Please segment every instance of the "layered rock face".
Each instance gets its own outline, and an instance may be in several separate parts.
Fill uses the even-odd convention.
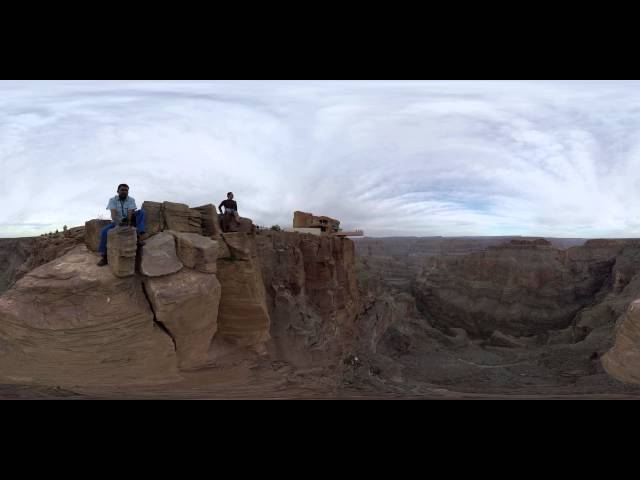
[[[354,241],[358,256],[394,257],[397,259],[401,257],[418,257],[463,255],[486,250],[490,247],[502,245],[511,241],[533,241],[535,237],[494,236],[496,237],[400,237],[378,238],[359,238]],[[548,238],[554,248],[563,249],[583,245],[587,239],[571,238]]]
[[[583,246],[560,251],[547,244],[523,243],[521,241],[460,257],[437,257],[426,260],[422,273],[417,277],[412,289],[422,312],[437,325],[461,327],[476,335],[489,335],[495,330],[514,335],[533,335],[547,330],[562,329],[568,326],[579,310],[593,303],[595,296],[609,279],[618,254],[625,248],[638,248],[638,246],[616,241],[589,241]]]
[[[212,204],[191,208],[187,205],[178,203],[145,201],[142,206],[146,213],[147,221],[147,233],[152,235],[165,230],[171,230],[176,232],[195,233],[212,238],[218,238],[222,232],[220,221],[220,216]],[[233,232],[252,233],[255,229],[251,220],[240,216],[239,224],[234,223]]]
[[[118,278],[107,269],[96,266],[96,257],[83,246],[79,246],[63,256],[28,273],[0,298],[0,376],[10,381],[64,384],[113,384],[133,382],[142,378],[149,381],[170,377],[176,368],[173,344],[170,337],[154,324],[153,316],[138,280],[134,277]]]
[[[334,237],[325,237],[287,232],[262,231],[256,237],[272,325],[271,332],[276,356],[297,365],[339,365],[339,360],[355,341],[355,318],[360,306],[355,273],[355,255],[353,242],[349,239]]]
[[[640,297],[640,243],[637,239],[589,240],[583,245],[562,251],[555,248],[556,241],[512,239],[501,245],[495,245],[467,255],[447,255],[431,258],[403,255],[389,256],[387,251],[364,250],[358,261],[359,283],[367,306],[358,320],[362,331],[383,331],[358,348],[362,354],[379,352],[367,359],[374,370],[381,370],[398,381],[425,381],[465,388],[517,389],[522,388],[554,388],[585,392],[631,392],[640,381],[640,336],[636,335],[637,325],[635,300]],[[402,304],[407,299],[416,301],[419,313],[403,308]]]
[[[4,293],[15,281],[21,278],[28,272],[57,258],[68,252],[76,246],[84,242],[84,227],[76,227],[57,234],[48,234],[37,237],[14,239],[0,239],[0,294]]]
[[[609,374],[621,381],[636,384],[640,384],[640,299],[634,301],[629,307],[627,312],[617,326],[615,333],[615,342],[613,346],[604,356],[602,360],[604,367]]]
[[[266,342],[270,337],[269,333],[271,320],[267,308],[267,300],[262,275],[261,263],[258,257],[255,236],[242,233],[223,233],[222,237],[227,249],[224,256],[221,256],[217,264],[217,274],[222,286],[222,296],[219,309],[218,332],[221,337],[241,345],[256,345]]]

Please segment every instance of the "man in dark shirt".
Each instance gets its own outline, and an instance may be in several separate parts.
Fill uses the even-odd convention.
[[[236,201],[233,200],[234,196],[232,192],[228,192],[227,199],[221,202],[218,208],[222,215],[222,208],[224,205],[225,211],[222,218],[222,228],[223,232],[228,232],[230,226],[232,222],[236,222],[238,225],[240,221]]]

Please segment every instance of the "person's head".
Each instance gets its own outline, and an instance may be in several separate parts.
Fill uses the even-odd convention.
[[[120,184],[117,189],[118,196],[123,200],[127,198],[129,190],[129,186],[126,184]]]
[[[230,200],[231,200],[235,197],[234,196],[232,192],[228,192],[227,194],[227,198]]]

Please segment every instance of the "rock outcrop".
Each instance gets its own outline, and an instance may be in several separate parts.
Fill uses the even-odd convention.
[[[15,279],[18,279],[28,272],[40,266],[52,261],[70,251],[77,246],[84,243],[84,227],[75,227],[56,234],[46,234],[32,239],[27,246],[26,259],[15,274]]]
[[[162,208],[164,220],[165,228],[171,230],[179,232],[202,233],[202,225],[201,214],[199,210],[189,208],[188,205],[169,202],[164,202]]]
[[[183,204],[145,202],[148,236],[143,247],[137,250],[135,229],[121,226],[110,230],[108,240],[109,268],[96,266],[97,254],[78,241],[95,248],[102,222],[90,220],[82,230],[93,232],[74,239],[71,251],[57,249],[49,262],[31,271],[0,299],[0,378],[29,383],[119,385],[138,383],[175,381],[183,371],[214,365],[229,352],[238,350],[271,355],[271,359],[302,367],[318,360],[320,365],[338,373],[344,355],[352,350],[357,315],[360,310],[353,243],[346,238],[323,238],[298,233],[257,231],[250,220],[240,221],[243,231],[222,233],[212,204],[192,209]]]
[[[227,258],[219,258],[217,265],[217,275],[222,287],[222,296],[219,309],[218,330],[220,336],[238,344],[247,345],[255,345],[263,343],[269,339],[270,321],[264,284],[263,282],[261,264],[257,253],[255,236],[239,233],[222,234],[224,241],[232,254]]]
[[[116,227],[108,231],[107,240],[107,254],[110,268],[113,274],[117,277],[127,277],[135,274],[137,247],[137,236],[136,229],[132,227]]]
[[[324,237],[288,232],[262,231],[256,236],[264,283],[266,289],[272,326],[273,347],[276,355],[296,365],[337,366],[355,337],[355,320],[359,305],[359,297],[355,275],[354,243],[349,239],[334,237]]]
[[[604,367],[609,374],[615,378],[623,382],[635,384],[640,384],[640,298],[631,303],[626,314],[620,320],[615,330],[615,338],[613,347],[603,356],[602,361]]]
[[[13,239],[0,239],[0,295],[6,291],[13,283],[30,271],[63,255],[84,242],[84,227],[76,227],[56,234],[47,234],[36,237],[32,237]]]
[[[176,250],[181,262],[188,268],[197,270],[203,273],[216,273],[218,253],[218,242],[202,235],[190,233],[174,232],[168,230],[164,232],[173,235],[175,238]]]
[[[29,238],[22,239],[0,239],[0,295],[10,287],[17,279],[20,268],[29,256],[30,246],[36,240]]]
[[[96,257],[83,246],[79,246],[63,256],[28,273],[0,298],[0,378],[10,381],[66,385],[135,383],[139,381],[150,382],[170,379],[177,372],[174,347],[170,337],[154,324],[153,315],[138,280],[134,277],[120,278],[113,275],[109,269],[96,267]]]
[[[174,236],[166,232],[161,232],[149,238],[141,249],[140,272],[144,275],[150,277],[156,277],[173,274],[179,271],[183,268],[183,264],[177,256]]]
[[[221,295],[221,287],[215,275],[202,273],[185,269],[174,275],[170,275],[157,278],[146,278],[144,282],[146,292],[151,303],[156,320],[166,327],[175,342],[179,365],[182,369],[200,366],[206,363],[208,359],[208,350],[217,328],[218,309]]]
[[[200,213],[201,217],[202,235],[214,238],[218,238],[222,232],[219,217],[214,205],[209,204],[193,208]]]

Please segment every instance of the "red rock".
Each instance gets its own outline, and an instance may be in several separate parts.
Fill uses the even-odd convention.
[[[217,268],[218,241],[213,240],[208,237],[193,233],[175,232],[168,230],[164,233],[169,233],[175,237],[176,250],[179,258],[185,267],[199,271],[203,273],[215,273]]]
[[[165,231],[155,235],[145,241],[145,245],[141,248],[141,253],[140,272],[144,275],[150,277],[156,277],[173,274],[179,271],[184,267],[177,255],[174,236]]]
[[[221,287],[215,275],[188,270],[183,270],[177,274],[156,278],[145,278],[145,288],[153,308],[157,321],[162,323],[167,329],[175,341],[179,365],[182,369],[200,366],[207,362],[209,346],[213,337],[217,330],[218,309],[221,295]]]
[[[116,227],[108,231],[107,240],[107,254],[110,268],[113,274],[117,277],[124,277],[131,276],[135,274],[137,247],[137,236],[136,229],[132,227]]]
[[[137,277],[117,278],[108,269],[96,267],[96,256],[88,251],[85,246],[79,246],[67,254],[28,273],[0,298],[0,377],[18,382],[31,382],[61,385],[144,383],[175,380],[176,360],[173,344],[169,336],[154,325],[152,313]]]
[[[145,228],[148,235],[153,235],[165,230],[165,224],[163,210],[163,204],[158,202],[144,201],[141,208],[144,210],[146,222]]]
[[[201,214],[198,210],[190,209],[187,205],[178,203],[164,202],[162,211],[164,217],[165,229],[171,230],[179,232],[202,233],[202,225]]]

